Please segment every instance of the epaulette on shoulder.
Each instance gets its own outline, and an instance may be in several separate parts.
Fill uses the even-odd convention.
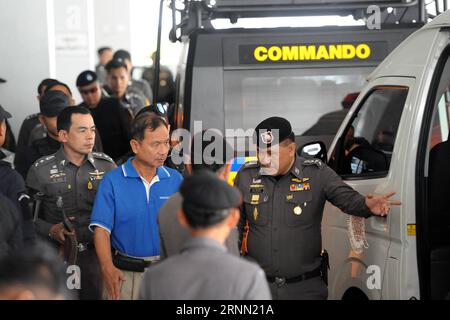
[[[258,162],[256,161],[248,161],[250,162],[246,162],[244,165],[245,168],[257,167],[258,166]]]
[[[319,159],[305,159],[302,164],[306,166],[316,166],[320,168],[324,165],[322,161]]]
[[[99,159],[103,159],[108,161],[114,164],[115,164],[114,160],[110,157],[104,153],[98,152],[92,152],[92,156],[95,158]]]
[[[39,113],[34,113],[36,114],[32,114],[26,117],[25,120],[30,120],[38,117],[39,115]]]
[[[39,159],[34,163],[34,166],[37,167],[44,165],[48,163],[54,159],[55,159],[55,156],[53,155],[49,155],[51,156],[46,156]]]
[[[240,170],[244,170],[254,168],[258,168],[259,166],[258,162],[256,161],[251,161],[247,162],[243,165],[242,166],[240,169]]]

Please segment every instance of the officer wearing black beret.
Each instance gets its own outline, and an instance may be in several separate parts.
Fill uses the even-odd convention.
[[[60,143],[58,140],[58,134],[56,126],[57,116],[65,107],[70,106],[70,98],[65,95],[62,91],[49,91],[44,94],[39,103],[40,107],[39,121],[44,127],[46,134],[41,138],[34,140],[24,149],[23,153],[17,154],[16,157],[20,157],[20,159],[16,159],[16,169],[22,176],[26,178],[29,169],[36,160],[42,157],[56,152],[60,147]]]
[[[235,227],[239,219],[239,212],[238,208],[241,203],[241,195],[239,191],[219,178],[213,173],[205,169],[186,178],[180,188],[180,192],[183,198],[182,208],[178,214],[179,222],[188,228],[193,237],[187,242],[179,254],[150,267],[146,273],[140,291],[140,299],[227,300],[241,300],[270,299],[270,293],[264,273],[258,265],[244,260],[227,252],[224,243],[229,234],[231,229]]]
[[[295,135],[288,120],[278,117],[271,117],[261,122],[255,129],[254,140],[257,146],[257,162],[248,163],[241,168],[236,177],[235,184],[242,192],[244,197],[239,225],[241,251],[246,257],[259,263],[266,273],[274,299],[327,299],[328,291],[323,278],[323,268],[321,268],[321,224],[324,206],[327,200],[348,214],[367,218],[373,215],[385,216],[388,212],[391,206],[400,202],[388,200],[392,193],[382,196],[372,195],[364,197],[342,181],[336,173],[318,159],[304,159],[296,155]]]
[[[129,142],[131,138],[130,136],[131,116],[116,97],[108,97],[107,93],[103,91],[97,76],[95,72],[87,70],[79,74],[76,81],[76,84],[83,101],[80,105],[89,109],[92,113],[98,134],[100,136],[104,152],[116,161],[121,157],[131,151]]]

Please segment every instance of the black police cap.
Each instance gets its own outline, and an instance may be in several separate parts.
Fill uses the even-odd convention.
[[[11,114],[8,112],[0,105],[0,121],[2,121],[6,119],[11,118]]]
[[[58,116],[61,111],[66,107],[70,106],[70,101],[68,97],[61,91],[48,91],[43,96],[40,101],[40,110],[41,114],[47,117],[54,117]]]
[[[106,64],[105,68],[107,72],[109,72],[113,69],[121,68],[122,67],[128,70],[127,66],[124,62],[123,60],[115,59],[113,59]]]
[[[86,70],[79,74],[76,81],[76,86],[79,87],[86,86],[91,84],[97,81],[97,76],[95,72],[88,70]]]
[[[186,178],[183,182],[180,188],[180,192],[183,198],[183,209],[189,224],[194,228],[199,227],[206,228],[214,225],[222,221],[227,217],[229,213],[228,209],[237,208],[241,203],[241,195],[237,188],[231,186],[225,181],[219,179],[213,172],[206,170],[202,170]]]
[[[276,144],[280,143],[289,138],[293,140],[295,139],[295,135],[292,130],[290,122],[284,118],[278,117],[271,117],[266,119],[259,123],[255,130],[253,137],[254,141],[259,148],[266,148]]]

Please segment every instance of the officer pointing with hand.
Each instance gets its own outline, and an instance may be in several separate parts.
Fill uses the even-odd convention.
[[[321,224],[324,206],[327,200],[347,214],[368,218],[373,215],[383,216],[389,213],[390,205],[400,205],[399,201],[388,200],[396,193],[363,196],[342,181],[334,171],[318,159],[304,159],[296,155],[295,135],[288,120],[278,117],[271,117],[261,122],[255,129],[254,138],[257,145],[258,162],[248,163],[241,168],[234,183],[244,195],[239,226],[241,250],[246,257],[259,263],[264,270],[271,289],[273,299],[326,299],[328,295],[327,287],[321,276]]]

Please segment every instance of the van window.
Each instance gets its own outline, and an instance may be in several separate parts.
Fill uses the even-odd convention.
[[[440,143],[447,141],[449,133],[449,123],[450,101],[450,89],[448,86],[443,94],[441,94],[438,100],[438,102],[434,110],[433,115],[432,127],[430,132],[429,141],[428,145],[430,150]]]
[[[339,174],[347,178],[354,177],[376,177],[385,176],[389,170],[390,163],[400,120],[405,103],[408,91],[408,87],[394,86],[385,86],[381,87],[377,87],[367,95],[362,104],[353,117],[351,124],[347,127],[336,148],[330,161],[330,166]]]
[[[226,92],[224,104],[225,118],[225,128],[241,128],[245,130],[252,129],[261,121],[272,116],[279,116],[289,119],[296,135],[301,135],[318,121],[320,117],[326,113],[333,111],[342,110],[341,102],[349,93],[358,92],[365,84],[365,77],[374,69],[367,67],[354,68],[280,69],[242,70],[225,70],[224,75],[224,92]]]

